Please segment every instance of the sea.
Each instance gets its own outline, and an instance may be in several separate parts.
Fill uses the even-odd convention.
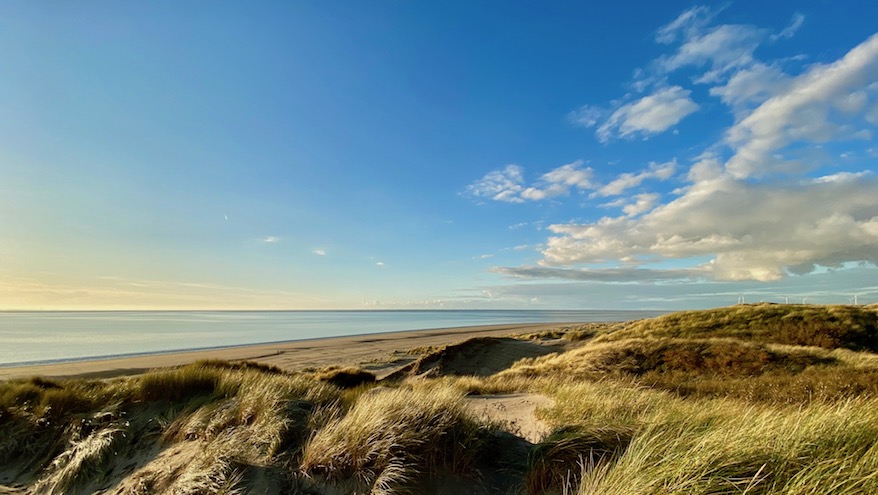
[[[46,364],[158,354],[180,351],[211,349],[246,345],[387,332],[497,324],[625,321],[651,317],[666,313],[658,311],[530,310],[351,310],[347,311],[79,311],[73,312],[51,311],[0,311],[0,367]]]

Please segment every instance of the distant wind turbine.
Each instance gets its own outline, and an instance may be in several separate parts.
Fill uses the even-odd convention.
[[[802,303],[803,305],[806,304],[806,301],[809,296],[804,296],[806,297],[803,297]]]
[[[854,294],[849,300],[850,301],[854,304],[852,305],[858,305],[858,295]]]

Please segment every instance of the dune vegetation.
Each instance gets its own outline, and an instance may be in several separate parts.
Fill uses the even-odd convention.
[[[69,494],[369,494],[724,494],[878,494],[878,313],[874,307],[757,304],[679,313],[634,322],[566,327],[507,339],[476,339],[412,354],[419,359],[382,380],[361,369],[348,367],[287,371],[254,363],[207,361],[130,377],[101,380],[31,378],[0,383],[0,493]],[[546,431],[531,443],[512,424],[484,416],[471,404],[487,403],[489,395],[512,393],[549,397],[549,404],[535,410]]]

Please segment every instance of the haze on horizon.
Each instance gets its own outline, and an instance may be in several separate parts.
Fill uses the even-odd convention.
[[[876,2],[730,2],[721,7],[684,2],[258,2],[35,2],[15,0],[0,4],[0,309],[686,309],[754,302],[873,303],[878,301],[878,145],[878,43]]]

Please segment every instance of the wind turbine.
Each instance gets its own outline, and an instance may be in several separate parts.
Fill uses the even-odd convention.
[[[803,305],[806,304],[806,301],[809,296],[804,296],[806,297],[803,297],[802,303]]]
[[[853,296],[849,298],[849,301],[853,303],[853,305],[858,305],[858,296],[859,295],[855,294]]]

